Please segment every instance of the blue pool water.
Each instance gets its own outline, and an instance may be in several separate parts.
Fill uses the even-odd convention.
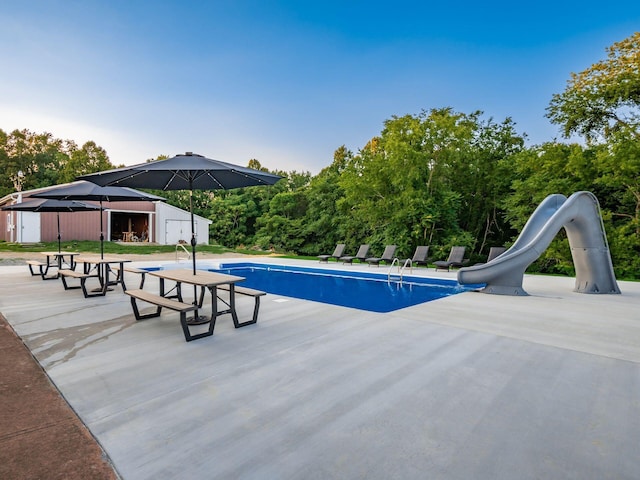
[[[405,276],[401,284],[397,276],[392,276],[391,281],[384,275],[377,275],[364,272],[347,272],[336,270],[324,270],[299,267],[241,263],[221,265],[219,269],[208,269],[212,271],[236,275],[247,278],[239,285],[264,291],[269,293],[381,313],[389,312],[471,290],[480,286],[469,285],[461,286],[455,280],[442,279],[431,279]]]

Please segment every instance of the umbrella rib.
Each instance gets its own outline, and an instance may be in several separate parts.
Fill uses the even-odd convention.
[[[139,173],[137,172],[136,172],[132,174],[121,178],[118,178],[114,180],[109,180],[99,186],[106,187],[111,187],[126,188],[124,187],[119,187],[119,183],[125,180],[127,180],[134,177]],[[97,174],[100,175],[100,173]]]
[[[165,190],[166,190],[174,179],[179,175],[177,171],[172,171],[172,175],[171,177],[165,185],[166,186],[162,189]]]
[[[186,181],[186,182],[191,183],[191,176],[180,173],[185,171],[184,170],[169,170],[172,174],[171,178],[167,181],[163,189],[161,190],[167,190],[176,177]]]
[[[259,178],[240,171],[234,169],[230,169],[229,172],[242,176],[246,178],[249,178],[259,183],[266,184],[266,182]],[[210,172],[209,170],[204,173],[210,178],[222,189],[226,189]],[[197,179],[200,175],[193,179]]]
[[[209,177],[221,188],[219,189],[225,189],[225,187],[208,171],[207,170],[206,175]]]
[[[265,184],[267,183],[263,180],[259,178],[249,174],[235,170],[231,170],[235,173],[244,176],[245,178],[249,178],[259,183]]]

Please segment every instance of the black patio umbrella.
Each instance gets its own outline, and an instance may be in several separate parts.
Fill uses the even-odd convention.
[[[164,200],[164,198],[154,195],[138,191],[130,188],[118,187],[102,187],[94,183],[85,181],[78,181],[68,184],[58,186],[36,194],[32,194],[30,198],[45,198],[63,200],[88,200],[99,201],[100,219],[100,228],[101,258],[104,258],[104,240],[102,214],[103,209],[102,205],[103,201],[111,202],[126,201],[155,201]]]
[[[119,186],[137,188],[145,188],[163,190],[190,190],[190,208],[192,236],[191,240],[193,265],[193,273],[196,274],[196,242],[192,199],[194,190],[206,190],[227,189],[274,184],[283,177],[266,172],[239,166],[187,152],[183,155],[178,155],[168,159],[149,162],[132,166],[115,169],[82,176],[78,178],[102,185]]]
[[[34,199],[29,198],[23,202],[7,206],[2,207],[1,210],[16,211],[45,212],[56,212],[57,216],[57,229],[58,253],[61,253],[60,212],[67,212],[90,211],[98,210],[101,208],[92,204],[88,204],[78,201],[65,200],[45,199],[38,198]]]

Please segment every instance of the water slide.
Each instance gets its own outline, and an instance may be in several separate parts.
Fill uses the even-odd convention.
[[[616,280],[597,198],[590,192],[582,191],[575,193],[568,198],[560,194],[549,195],[533,212],[513,246],[489,263],[461,268],[458,272],[458,283],[463,284],[487,284],[481,291],[485,293],[508,295],[528,295],[522,287],[525,269],[544,252],[560,229],[564,227],[566,231],[576,272],[575,292],[597,294],[620,294]]]

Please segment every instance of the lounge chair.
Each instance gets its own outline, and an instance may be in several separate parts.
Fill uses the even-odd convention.
[[[448,259],[445,261],[438,261],[434,262],[435,267],[436,271],[439,270],[445,270],[449,271],[451,267],[456,268],[462,267],[464,264],[464,255],[467,247],[461,246],[455,246],[451,248],[451,250]]]
[[[488,255],[487,262],[487,263],[493,260],[499,256],[506,251],[506,247],[491,247]]]
[[[486,262],[480,262],[473,265],[482,265],[486,263],[490,262],[499,256],[506,251],[506,247],[491,247],[489,252],[488,257]]]
[[[395,252],[398,246],[394,245],[387,245],[381,257],[374,257],[366,258],[365,261],[370,265],[368,266],[374,265],[379,266],[380,262],[385,262],[388,264],[392,262],[394,258]]]
[[[331,255],[327,254],[319,255],[318,257],[320,262],[328,263],[328,259],[335,258],[336,260],[342,256],[343,256],[345,248],[345,244],[337,244],[334,251]]]
[[[411,266],[418,266],[421,264],[428,265],[427,257],[429,250],[429,246],[417,246],[415,251],[413,257],[409,259],[404,259],[400,262],[403,267],[410,259],[411,261]]]
[[[363,263],[367,257],[369,248],[369,244],[362,244],[359,249],[355,256],[341,256],[338,260],[343,262],[343,265],[347,263],[351,264],[356,259]]]

